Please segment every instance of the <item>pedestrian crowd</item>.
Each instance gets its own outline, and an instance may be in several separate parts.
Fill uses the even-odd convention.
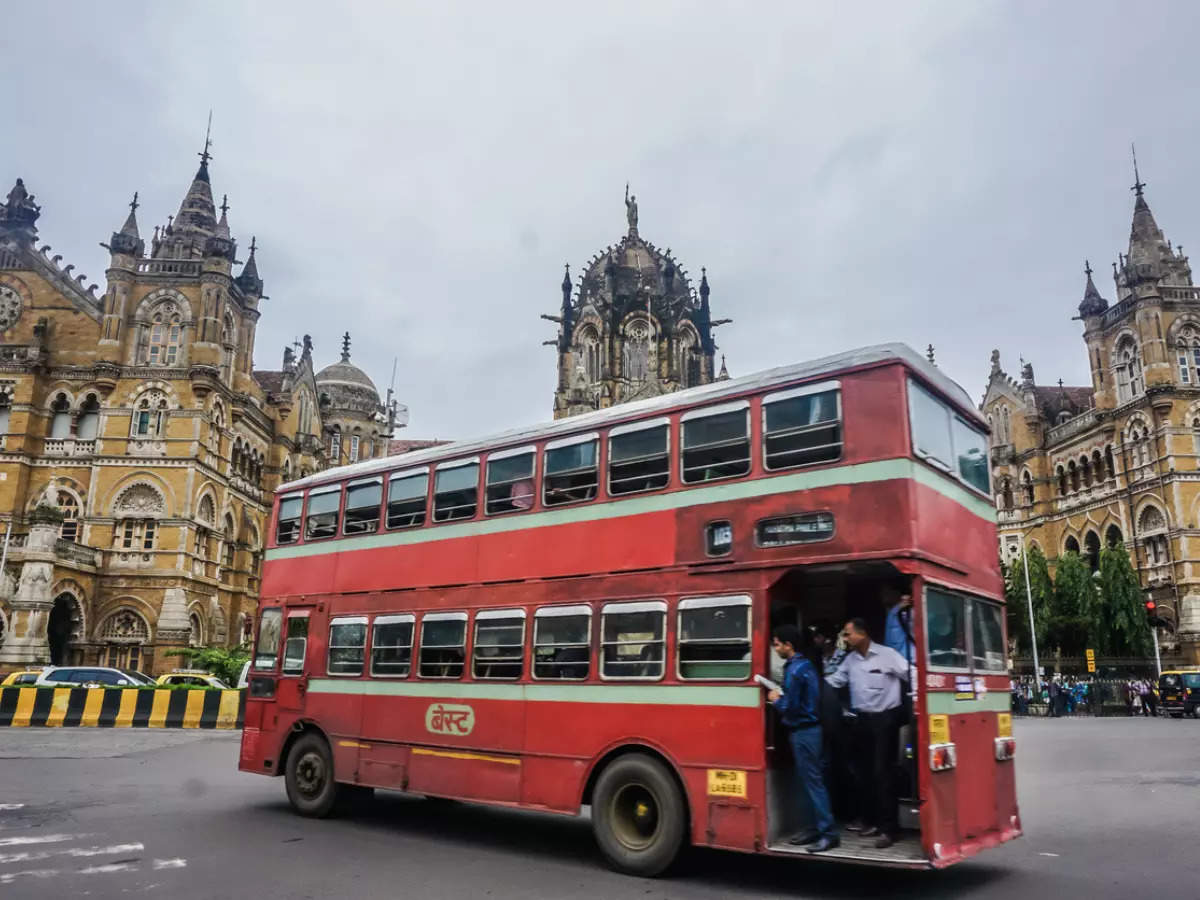
[[[1043,714],[1052,718],[1076,715],[1112,715],[1124,705],[1126,715],[1157,716],[1158,692],[1156,683],[1150,678],[1105,678],[1056,674],[1039,682],[1031,675],[1021,675],[1011,680],[1012,710],[1017,715]]]

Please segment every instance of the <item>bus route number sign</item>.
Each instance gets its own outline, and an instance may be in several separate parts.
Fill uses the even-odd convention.
[[[747,795],[747,773],[742,770],[707,769],[707,791],[710,796],[716,796],[733,797],[745,799]]]

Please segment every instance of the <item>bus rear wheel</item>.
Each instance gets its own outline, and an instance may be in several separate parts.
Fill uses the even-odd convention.
[[[333,760],[328,744],[320,735],[309,733],[299,738],[288,754],[285,780],[288,799],[295,810],[303,816],[321,818],[331,815],[338,803],[339,787],[334,778]]]
[[[635,753],[619,757],[601,772],[593,791],[592,814],[593,831],[598,844],[607,861],[620,872],[653,878],[665,871],[677,857],[683,842],[686,826],[686,808],[679,787],[669,771],[658,761],[644,754]]]

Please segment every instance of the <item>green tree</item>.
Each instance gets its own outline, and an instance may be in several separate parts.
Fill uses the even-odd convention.
[[[1048,649],[1055,648],[1068,656],[1081,656],[1090,639],[1096,610],[1096,590],[1088,563],[1076,552],[1067,552],[1059,558],[1054,579],[1054,588],[1046,625]]]
[[[1152,651],[1152,636],[1146,621],[1144,590],[1123,543],[1103,550],[1100,555],[1099,608],[1095,619],[1097,623],[1097,649],[1100,654],[1112,656],[1148,656]]]
[[[250,656],[249,648],[245,646],[233,648],[210,647],[206,648],[183,648],[168,650],[165,655],[185,658],[192,667],[203,669],[216,676],[230,686],[236,686],[242,668]]]
[[[1008,634],[1019,654],[1031,654],[1032,646],[1030,641],[1028,601],[1026,591],[1024,562],[1019,556],[1005,570],[1005,587]],[[1046,559],[1039,548],[1035,545],[1027,550],[1029,569],[1029,586],[1033,602],[1035,626],[1039,647],[1046,641],[1046,621],[1053,588]]]

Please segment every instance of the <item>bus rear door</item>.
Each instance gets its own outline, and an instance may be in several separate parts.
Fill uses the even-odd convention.
[[[306,664],[310,620],[313,604],[288,605],[284,627],[283,656],[276,693],[276,700],[280,709],[299,715],[304,713],[309,676],[309,668]]]

